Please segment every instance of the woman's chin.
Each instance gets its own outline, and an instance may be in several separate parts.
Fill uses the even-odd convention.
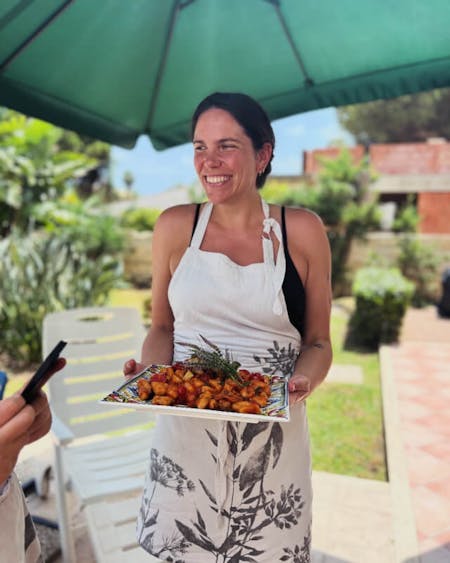
[[[221,187],[204,187],[205,193],[208,199],[211,203],[216,204],[221,203],[227,201],[231,197],[232,193],[228,189]]]

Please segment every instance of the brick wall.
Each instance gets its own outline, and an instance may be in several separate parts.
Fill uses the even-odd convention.
[[[450,174],[450,143],[440,139],[422,143],[407,143],[375,144],[371,145],[369,150],[370,162],[377,173],[387,175],[406,174],[413,175]],[[420,217],[419,232],[424,233],[450,233],[450,191],[448,192],[419,192],[418,197],[418,212]],[[304,174],[315,175],[320,169],[319,157],[336,158],[341,149],[333,147],[304,152]],[[355,162],[362,158],[365,148],[359,145],[349,149]],[[386,194],[384,200],[389,200],[388,195],[392,195],[391,200],[395,200],[396,194]]]
[[[339,147],[328,147],[330,148],[317,149],[310,151],[304,151],[303,156],[303,171],[305,175],[313,175],[318,173],[321,167],[319,160],[321,158],[336,158],[339,154],[341,150]],[[361,144],[348,149],[352,156],[355,163],[359,162],[364,155],[365,149]]]
[[[439,174],[450,173],[450,143],[444,142],[440,143],[410,143],[376,144],[370,146],[370,160],[375,170],[381,174]]]
[[[417,206],[420,219],[419,230],[422,233],[450,233],[450,193],[423,192],[418,195],[418,201]]]

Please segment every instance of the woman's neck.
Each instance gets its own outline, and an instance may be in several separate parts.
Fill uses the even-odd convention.
[[[253,225],[260,225],[264,218],[260,193],[256,190],[252,194],[232,201],[229,201],[214,205],[211,218],[214,222],[225,227],[230,227],[236,229],[245,229]]]

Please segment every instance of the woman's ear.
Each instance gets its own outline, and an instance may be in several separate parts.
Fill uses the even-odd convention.
[[[257,154],[258,168],[259,172],[263,172],[271,161],[273,149],[271,143],[266,142],[258,152]]]

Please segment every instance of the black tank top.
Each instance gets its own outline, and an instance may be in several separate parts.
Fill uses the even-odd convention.
[[[285,217],[285,207],[281,206],[281,226],[284,245],[283,243],[286,262],[286,270],[282,288],[285,299],[289,319],[292,324],[300,333],[304,337],[305,296],[305,290],[301,279],[289,253]],[[193,236],[198,220],[200,208],[200,204],[197,204],[195,212],[194,222],[191,237]]]

